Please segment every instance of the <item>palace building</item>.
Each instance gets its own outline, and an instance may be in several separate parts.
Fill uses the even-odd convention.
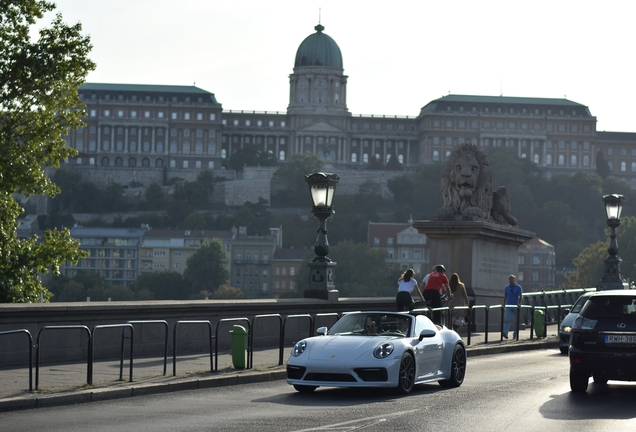
[[[623,178],[636,187],[636,133],[596,131],[596,120],[587,106],[565,99],[496,96],[448,95],[426,103],[419,113],[406,117],[387,114],[355,115],[347,109],[347,82],[341,50],[335,41],[325,33],[323,25],[317,25],[314,32],[301,42],[295,56],[293,71],[290,76],[289,104],[286,112],[224,111],[214,93],[192,86],[87,83],[80,88],[80,95],[87,107],[86,126],[69,134],[67,143],[79,151],[79,155],[66,163],[66,167],[80,170],[86,180],[99,184],[137,182],[147,186],[153,182],[161,184],[173,176],[193,180],[202,170],[210,170],[229,179],[237,177],[225,167],[236,151],[247,145],[269,152],[282,164],[296,154],[317,154],[337,173],[365,168],[374,157],[384,165],[393,157],[407,170],[445,159],[455,145],[470,142],[483,148],[510,147],[521,158],[527,158],[536,163],[546,176],[596,170],[597,152],[601,150],[615,175]]]

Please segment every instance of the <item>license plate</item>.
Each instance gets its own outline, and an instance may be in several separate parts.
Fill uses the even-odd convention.
[[[605,335],[605,343],[630,343],[628,344],[636,343],[636,335]]]

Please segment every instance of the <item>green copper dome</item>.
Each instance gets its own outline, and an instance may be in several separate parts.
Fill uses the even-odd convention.
[[[342,55],[340,49],[334,40],[329,36],[323,33],[324,27],[320,24],[315,27],[316,33],[309,36],[301,43],[297,51],[295,61],[295,67],[310,66],[321,66],[338,68],[343,69]]]

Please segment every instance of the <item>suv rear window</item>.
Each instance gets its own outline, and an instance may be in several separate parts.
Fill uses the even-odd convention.
[[[576,302],[573,306],[570,312],[571,313],[580,313],[581,310],[589,298],[589,296],[581,296]]]
[[[597,319],[603,317],[627,317],[636,319],[636,297],[628,296],[604,296],[592,296],[586,304],[582,312],[585,317],[591,319]]]

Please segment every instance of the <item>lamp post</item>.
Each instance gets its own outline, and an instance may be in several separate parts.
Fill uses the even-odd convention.
[[[304,297],[325,299],[331,301],[338,301],[338,292],[335,288],[334,270],[337,264],[328,257],[329,247],[327,236],[326,222],[335,212],[332,206],[333,197],[339,178],[336,174],[319,172],[306,175],[305,179],[308,184],[313,204],[312,213],[320,221],[314,250],[316,257],[308,265],[310,269],[309,283],[308,288],[304,293]]]
[[[603,276],[597,287],[597,291],[616,289],[625,289],[620,273],[620,263],[622,260],[617,256],[618,252],[618,244],[616,238],[616,230],[620,225],[620,219],[624,197],[623,195],[612,194],[603,196],[603,200],[605,205],[607,219],[606,223],[610,230],[610,243],[608,249],[609,256],[605,259],[605,267]]]

